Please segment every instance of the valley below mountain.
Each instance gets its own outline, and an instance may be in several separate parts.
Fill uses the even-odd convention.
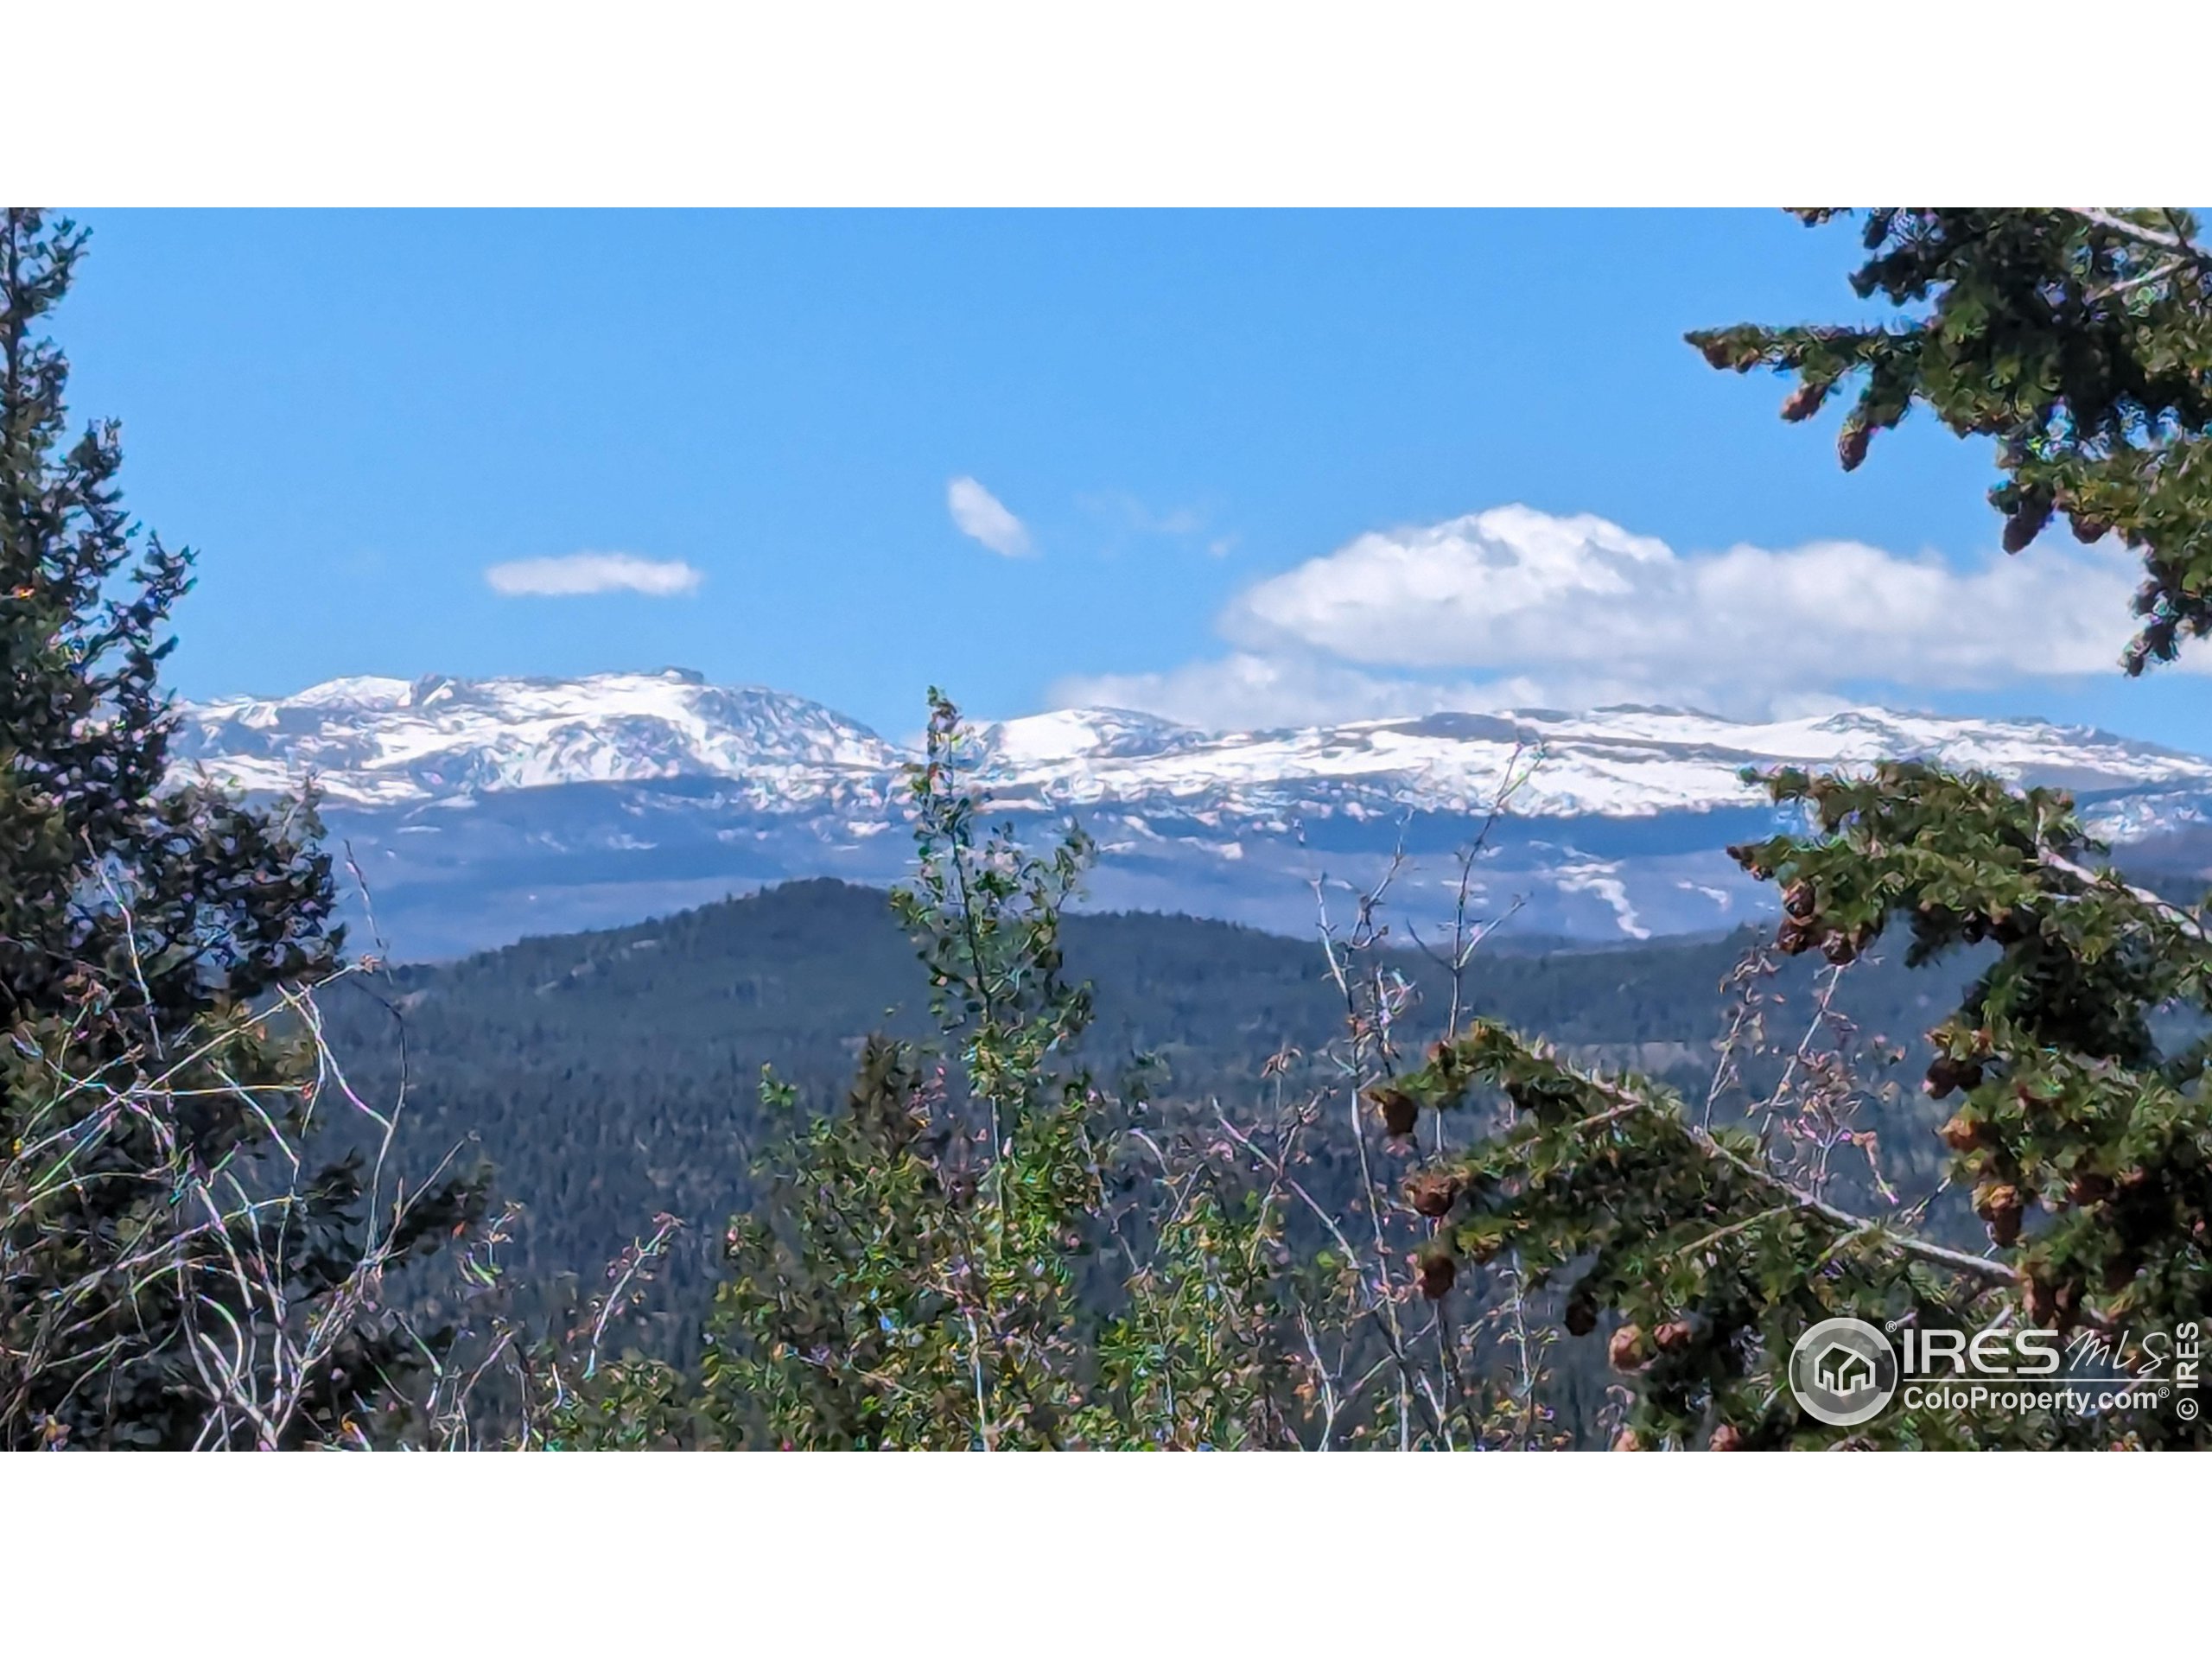
[[[721,1223],[756,1202],[753,1161],[795,1126],[761,1102],[764,1067],[793,1089],[801,1118],[834,1111],[846,1098],[866,1033],[933,1039],[926,971],[880,892],[817,879],[790,882],[635,926],[532,939],[450,963],[401,965],[342,978],[321,997],[325,1036],[360,1098],[383,1107],[404,1100],[402,1168],[414,1180],[441,1166],[489,1166],[499,1198],[519,1205],[505,1262],[524,1287],[591,1287],[660,1213],[687,1222],[645,1311],[625,1340],[673,1357],[690,1352],[719,1270]],[[1064,938],[1069,976],[1095,988],[1094,1017],[1073,1058],[1116,1089],[1140,1059],[1154,1128],[1223,1111],[1251,1125],[1309,1096],[1331,1103],[1304,1179],[1343,1214],[1360,1179],[1353,1142],[1341,1133],[1343,1001],[1318,944],[1216,921],[1096,912],[1069,918]],[[1391,953],[1410,993],[1402,1038],[1410,1052],[1441,1032],[1452,1007],[1554,1039],[1575,1063],[1645,1071],[1704,1098],[1739,995],[1730,978],[1757,935],[1745,929],[1724,938],[1476,953],[1454,997],[1449,974],[1414,949]],[[1922,1036],[1987,960],[1974,950],[1916,969],[1886,947],[1857,963],[1837,994],[1866,1088],[1866,1148],[1840,1166],[1840,1194],[1886,1205],[1860,1179],[1869,1156],[1904,1194],[1935,1193],[1945,1165],[1933,1128],[1946,1112],[1916,1087],[1929,1053]],[[1746,1055],[1738,1081],[1767,1089],[1801,1030],[1822,963],[1806,957],[1786,963],[1762,988],[1777,1023],[1768,1052]],[[1955,1201],[1934,1222],[1971,1245],[1973,1221]],[[1451,1114],[1454,1138],[1473,1130],[1473,1114]],[[1743,1109],[1740,1086],[1721,1094],[1725,1110]]]

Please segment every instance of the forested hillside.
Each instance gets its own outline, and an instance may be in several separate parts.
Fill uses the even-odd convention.
[[[769,1136],[758,1096],[764,1065],[796,1086],[805,1110],[828,1110],[842,1098],[867,1033],[928,1034],[927,977],[880,890],[820,880],[796,882],[631,928],[531,940],[447,965],[404,967],[338,982],[323,1003],[334,1046],[365,1099],[390,1101],[407,1075],[405,1143],[416,1161],[466,1141],[493,1167],[498,1192],[524,1205],[514,1264],[526,1274],[592,1276],[664,1211],[690,1224],[671,1269],[669,1306],[696,1315],[722,1220],[747,1203],[747,1168]],[[1065,923],[1068,973],[1095,986],[1098,1003],[1084,1057],[1106,1077],[1149,1058],[1144,1076],[1162,1105],[1218,1103],[1233,1115],[1250,1111],[1266,1090],[1326,1083],[1325,1048],[1342,1034],[1346,1010],[1319,943],[1176,915],[1071,915]],[[1716,940],[1592,949],[1513,938],[1509,928],[1467,966],[1463,1013],[1552,1035],[1578,1058],[1663,1075],[1702,1097],[1736,999],[1724,982],[1756,940],[1750,931]],[[1866,1038],[1891,1037],[1909,1052],[1892,1070],[1910,1085],[1927,1060],[1921,1037],[1969,975],[1961,963],[1916,972],[1880,957],[1855,965],[1837,1000]],[[1441,1033],[1451,996],[1445,969],[1408,939],[1391,955],[1416,992],[1405,1043],[1414,1052]],[[1908,1090],[1882,1135],[1891,1176],[1940,1166],[1932,1109]],[[1813,965],[1800,960],[1775,976],[1770,1038],[1811,1015]],[[1271,1056],[1290,1056],[1280,1077],[1262,1077]]]

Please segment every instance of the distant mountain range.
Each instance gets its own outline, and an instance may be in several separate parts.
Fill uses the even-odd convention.
[[[1071,709],[982,727],[977,775],[1007,816],[1029,829],[1077,816],[1103,847],[1090,892],[1096,907],[1180,912],[1293,931],[1314,926],[1319,893],[1336,918],[1403,852],[1391,895],[1396,913],[1422,930],[1443,924],[1458,898],[1457,849],[1487,817],[1509,769],[1529,769],[1472,874],[1471,908],[1490,917],[1518,905],[1515,928],[1559,938],[1613,940],[1730,928],[1771,903],[1719,850],[1776,827],[1777,815],[1737,775],[1746,766],[1850,766],[1915,756],[2074,791],[2099,833],[2175,868],[2193,863],[2212,819],[2212,760],[2093,730],[2024,720],[1956,719],[1867,709],[1758,724],[1664,708],[1621,707],[1575,715],[1544,710],[1356,721],[1325,727],[1218,735],[1120,709]],[[794,877],[827,875],[880,886],[901,877],[910,859],[900,747],[818,703],[757,687],[728,688],[675,670],[565,679],[342,678],[282,700],[234,698],[184,707],[178,760],[251,791],[290,789],[312,772],[322,787],[331,839],[346,843],[366,882],[377,929],[399,958],[442,957],[536,935],[625,924]]]

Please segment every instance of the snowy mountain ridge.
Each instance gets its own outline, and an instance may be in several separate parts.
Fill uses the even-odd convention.
[[[1913,756],[2074,791],[2100,834],[2131,841],[2212,823],[2212,759],[2041,721],[1945,717],[1863,708],[1787,721],[1739,721],[1677,709],[1446,714],[1217,734],[1129,710],[1069,709],[978,727],[976,777],[1016,821],[1084,817],[1104,853],[1090,889],[1099,904],[1183,910],[1284,928],[1310,925],[1316,880],[1362,880],[1402,847],[1440,867],[1400,886],[1410,915],[1457,882],[1445,865],[1511,775],[1527,774],[1488,850],[1476,891],[1489,903],[1520,902],[1540,931],[1599,938],[1731,925],[1770,901],[1719,854],[1725,842],[1765,831],[1774,813],[1739,772],[1778,765],[1851,768]],[[898,880],[907,859],[902,747],[819,703],[761,687],[719,687],[685,670],[570,679],[340,678],[283,699],[229,698],[181,708],[176,762],[247,791],[288,790],[315,776],[331,829],[365,855],[380,916],[400,915],[415,931],[401,953],[438,954],[542,931],[628,920],[795,875]]]
[[[1009,803],[1082,804],[1155,798],[1268,800],[1345,784],[1385,784],[1408,805],[1442,811],[1485,809],[1510,765],[1535,763],[1514,809],[1526,817],[1637,816],[1740,804],[1754,798],[1737,775],[1746,766],[1848,766],[1910,755],[2094,793],[2119,790],[2212,789],[2212,760],[2082,728],[2026,720],[1961,719],[1861,709],[1790,721],[1746,723],[1686,710],[1630,706],[1572,715],[1544,710],[1359,721],[1326,727],[1217,734],[1128,710],[1060,710],[980,727],[983,778]],[[798,807],[895,780],[906,753],[823,705],[760,687],[716,687],[686,670],[572,679],[340,678],[281,700],[235,698],[186,706],[177,753],[244,789],[293,788],[311,771],[331,801],[391,807],[470,791],[696,777],[747,784]]]
[[[1054,802],[1080,803],[1158,795],[1245,797],[1339,783],[1389,781],[1408,805],[1454,811],[1485,810],[1508,772],[1529,772],[1511,805],[1526,817],[1638,817],[1741,805],[1758,795],[1739,778],[1745,766],[1853,767],[1885,759],[1921,758],[2015,779],[2057,784],[2085,795],[2114,790],[2212,788],[2212,760],[2076,728],[2026,720],[1961,720],[1864,709],[1789,721],[1740,722],[1685,710],[1624,707],[1574,715],[1541,711],[1363,721],[1323,728],[1216,736],[1154,721],[1157,739],[1143,747],[1128,741],[1135,717],[1099,710],[1062,711],[988,728],[994,783],[1010,798],[1026,790]]]
[[[695,775],[759,785],[765,797],[805,804],[894,776],[903,757],[893,746],[819,704],[758,687],[716,688],[687,670],[598,675],[579,679],[350,678],[330,681],[286,699],[233,698],[185,707],[177,754],[247,790],[293,788],[311,771],[331,801],[381,807],[416,804],[465,791],[527,789],[560,784],[638,782]]]

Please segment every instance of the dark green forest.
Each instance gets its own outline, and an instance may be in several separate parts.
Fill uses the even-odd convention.
[[[623,929],[533,939],[450,963],[394,967],[337,982],[321,999],[327,1036],[357,1091],[372,1104],[405,1098],[404,1145],[416,1163],[454,1151],[488,1166],[496,1191],[521,1206],[510,1264],[524,1281],[583,1288],[662,1212],[687,1223],[652,1303],[647,1347],[679,1352],[690,1339],[719,1265],[714,1244],[725,1217],[748,1206],[751,1162],[789,1126],[763,1116],[762,1068],[793,1085],[805,1113],[836,1110],[868,1033],[918,1039],[934,1033],[921,964],[881,891],[825,880],[802,880]],[[1073,914],[1064,922],[1068,975],[1094,987],[1096,1008],[1080,1054],[1100,1076],[1141,1079],[1162,1113],[1211,1107],[1248,1116],[1277,1088],[1322,1087],[1347,1014],[1319,943],[1179,914]],[[1549,1033],[1577,1060],[1645,1071],[1702,1099],[1741,990],[1725,983],[1764,936],[1751,928],[1724,938],[1578,947],[1498,932],[1465,967],[1462,1014]],[[1931,1132],[1943,1114],[1916,1091],[1928,1057],[1924,1032],[1956,999],[1977,958],[1916,970],[1878,953],[1841,980],[1835,1007],[1857,1029],[1863,1075],[1875,1090],[1883,1167],[1900,1190],[1929,1191],[1940,1178],[1942,1150]],[[1414,941],[1385,939],[1389,966],[1413,985],[1409,1047],[1434,1039],[1449,1017],[1450,975]],[[1772,1043],[1797,1041],[1812,1019],[1817,963],[1799,958],[1761,980]],[[1764,1057],[1747,1075],[1766,1082],[1782,1058]]]

